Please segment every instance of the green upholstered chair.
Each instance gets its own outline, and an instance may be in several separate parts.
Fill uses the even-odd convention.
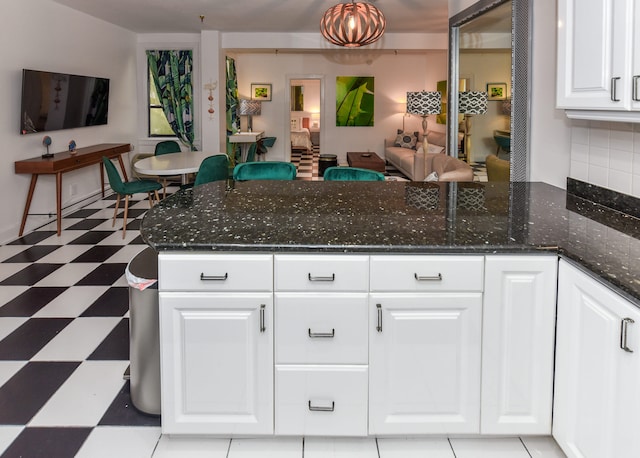
[[[333,166],[327,168],[324,172],[324,181],[384,181],[385,178],[383,173],[367,169],[352,167],[347,167]]]
[[[493,155],[489,155],[486,159],[487,177],[488,181],[510,181],[510,161],[501,159]]]
[[[226,180],[229,176],[229,162],[227,154],[218,154],[205,158],[202,162],[197,173],[194,186],[196,186],[215,181]]]
[[[255,160],[258,145],[256,144],[258,143],[251,143],[249,147],[247,153],[246,162],[254,162]]]
[[[164,154],[168,154],[181,152],[180,145],[176,141],[170,140],[162,141],[156,144],[154,152],[154,156],[159,156]],[[166,189],[168,182],[182,182],[182,177],[178,175],[173,176],[164,176],[157,179],[161,180],[163,189],[163,198],[167,197],[166,196]]]
[[[291,162],[267,161],[264,162],[247,162],[236,165],[233,172],[233,179],[236,181],[259,180],[293,180],[296,176],[296,168]]]
[[[154,154],[155,156],[166,154],[181,152],[180,145],[176,141],[170,140],[166,140],[168,141],[163,141],[156,144]]]
[[[159,201],[158,190],[162,189],[162,185],[156,181],[146,180],[123,182],[114,164],[107,158],[103,156],[102,160],[107,173],[110,185],[113,191],[117,193],[117,197],[112,226],[114,226],[118,211],[121,197],[124,196],[125,200],[123,220],[123,240],[125,236],[128,212],[129,195],[139,193],[147,193],[149,197],[149,205],[152,206],[155,198],[155,202]]]

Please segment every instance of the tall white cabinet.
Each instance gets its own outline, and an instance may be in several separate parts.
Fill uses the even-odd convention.
[[[526,434],[547,435],[551,434],[555,324],[556,312],[557,256],[486,256],[483,325],[481,432],[485,434]]]
[[[637,29],[640,25],[640,7],[635,0],[558,0],[558,20],[557,85],[556,92],[558,108],[566,108],[568,116],[577,118],[623,120],[638,119],[638,114],[632,111],[640,109],[640,33]],[[617,113],[605,113],[613,110]]]
[[[553,436],[569,458],[600,458],[604,457],[633,458],[640,456],[640,436],[637,431],[640,421],[640,309],[567,262],[561,261],[559,271],[558,318]]]

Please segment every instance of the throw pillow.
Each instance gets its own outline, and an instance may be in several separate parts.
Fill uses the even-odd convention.
[[[429,182],[437,182],[438,180],[438,175],[436,171],[432,172],[426,177],[424,181]]]
[[[436,145],[428,144],[428,152],[436,154],[443,153],[445,148],[441,146]]]
[[[397,132],[397,136],[395,141],[394,146],[412,149],[415,149],[418,137],[418,132],[405,132],[398,128]]]

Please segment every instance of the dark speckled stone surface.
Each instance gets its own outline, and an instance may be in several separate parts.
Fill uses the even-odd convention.
[[[637,220],[567,194],[564,190],[542,183],[468,183],[374,182],[251,181],[237,183],[229,190],[225,182],[217,182],[178,192],[149,211],[143,221],[141,231],[146,242],[157,250],[201,250],[212,251],[420,253],[488,253],[557,252],[587,268],[635,302],[640,298],[640,282],[637,278],[640,265],[640,244]]]

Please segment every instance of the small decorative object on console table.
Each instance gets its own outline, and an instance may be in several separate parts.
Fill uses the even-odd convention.
[[[71,140],[69,143],[69,152],[71,155],[75,155],[77,153],[76,146],[77,146],[75,140]]]
[[[46,153],[42,154],[42,158],[49,158],[53,157],[53,153],[49,153],[49,146],[51,145],[52,141],[50,136],[45,136],[44,135],[42,143],[46,148]]]
[[[441,93],[437,91],[431,92],[423,91],[421,92],[407,92],[407,113],[420,115],[422,117],[423,139],[423,149],[426,154],[428,152],[427,129],[427,116],[430,114],[439,114],[441,110]]]

